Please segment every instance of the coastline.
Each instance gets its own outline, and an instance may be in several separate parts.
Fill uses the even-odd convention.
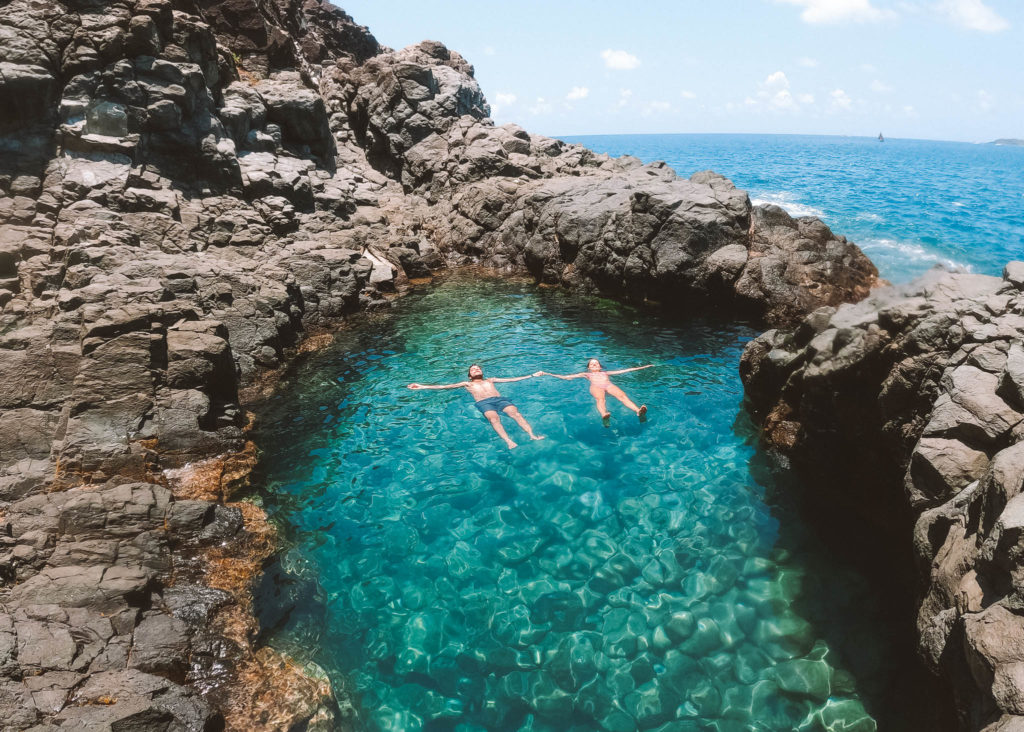
[[[697,304],[737,312],[767,325],[790,326],[823,311],[866,298],[878,286],[876,269],[857,247],[815,219],[794,219],[776,206],[756,207],[729,180],[705,170],[684,181],[663,165],[611,158],[509,125],[496,127],[468,62],[434,41],[392,53],[342,12],[324,3],[291,4],[279,18],[244,0],[234,8],[260,32],[239,36],[227,18],[194,5],[186,13],[161,0],[144,0],[124,13],[85,13],[119,41],[98,41],[63,24],[62,17],[83,18],[62,5],[41,14],[20,0],[7,7],[28,47],[59,46],[61,59],[41,52],[4,75],[5,93],[27,88],[3,126],[4,196],[0,201],[0,363],[4,372],[0,523],[6,567],[0,591],[3,683],[0,709],[16,730],[40,724],[174,724],[188,728],[329,727],[345,717],[322,680],[254,643],[250,583],[273,549],[273,531],[254,504],[230,502],[256,460],[244,407],[301,349],[321,346],[350,312],[382,307],[411,280],[467,261],[530,276],[538,282],[682,311]],[[121,88],[145,88],[145,104],[121,94]]]

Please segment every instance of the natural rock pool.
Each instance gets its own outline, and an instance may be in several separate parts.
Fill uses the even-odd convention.
[[[875,730],[899,670],[889,655],[890,630],[873,587],[802,528],[795,512],[775,491],[741,407],[742,391],[736,364],[753,328],[704,321],[676,324],[619,305],[520,283],[456,276],[404,298],[394,311],[366,318],[340,334],[334,345],[303,362],[261,408],[257,440],[263,449],[261,500],[281,528],[286,546],[260,588],[261,617],[274,646],[315,661],[355,698],[365,728],[387,730]],[[405,384],[460,382],[470,363],[481,363],[488,376],[515,376],[542,370],[577,373],[593,355],[611,369],[656,362],[657,368],[614,378],[630,397],[651,407],[645,424],[611,399],[612,427],[603,427],[583,382],[539,378],[499,386],[546,440],[532,443],[506,418],[506,428],[521,447],[508,451],[463,391],[410,391]]]

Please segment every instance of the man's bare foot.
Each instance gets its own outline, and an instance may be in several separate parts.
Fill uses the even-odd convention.
[[[519,445],[510,439],[509,438],[506,442],[506,443],[509,449],[514,449]]]
[[[545,439],[545,436],[540,436],[533,434],[530,435],[530,436],[532,440],[541,440]]]
[[[646,421],[646,417],[648,409],[646,405],[641,405],[637,413],[638,417],[640,421]]]
[[[606,427],[610,426],[610,422],[611,416],[610,412],[603,415],[602,416],[602,422],[605,427]]]

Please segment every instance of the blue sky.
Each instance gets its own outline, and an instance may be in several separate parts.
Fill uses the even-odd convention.
[[[1024,136],[1024,4],[1019,0],[640,0],[631,2],[519,0],[515,3],[454,0],[334,0],[385,44],[398,48],[426,39],[439,40],[471,61],[498,123],[517,122],[530,130],[552,135],[687,132],[729,132],[863,135],[973,141]]]

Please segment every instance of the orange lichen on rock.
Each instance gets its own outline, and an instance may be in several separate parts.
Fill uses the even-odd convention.
[[[204,557],[204,584],[229,592],[236,602],[222,609],[213,620],[213,629],[237,644],[244,652],[245,660],[238,666],[233,680],[218,693],[225,716],[227,730],[288,729],[304,721],[307,730],[335,730],[348,728],[337,721],[338,708],[329,680],[316,668],[304,668],[282,654],[268,647],[256,648],[254,643],[258,630],[258,622],[253,611],[252,585],[276,547],[276,531],[261,508],[249,502],[226,504],[242,511],[245,529],[240,541],[207,550]]]
[[[303,730],[345,730],[353,728],[350,721],[354,715],[350,712],[339,714],[329,681],[323,674],[300,666],[286,656],[269,648],[264,647],[257,650],[246,664],[239,668],[233,690],[229,689],[224,711],[227,731],[248,732],[256,729],[279,730],[292,729],[297,723],[304,723]]]
[[[248,484],[248,477],[258,460],[258,452],[254,443],[248,440],[241,451],[187,464],[180,468],[165,470],[163,474],[177,499],[225,501],[235,492]]]
[[[791,419],[793,411],[788,404],[781,402],[765,417],[764,435],[768,443],[777,448],[785,450],[791,449],[799,439],[801,426],[799,422]]]
[[[310,353],[321,350],[334,342],[334,333],[326,332],[311,335],[303,340],[298,346],[296,350],[296,354],[301,354]]]
[[[218,629],[242,647],[250,648],[252,639],[258,629],[258,623],[253,614],[252,584],[261,571],[265,561],[273,554],[276,543],[276,532],[261,508],[247,501],[227,504],[242,511],[245,529],[244,538],[229,545],[208,549],[206,556],[204,582],[212,587],[229,592],[236,600],[235,604],[225,609],[215,618]]]

